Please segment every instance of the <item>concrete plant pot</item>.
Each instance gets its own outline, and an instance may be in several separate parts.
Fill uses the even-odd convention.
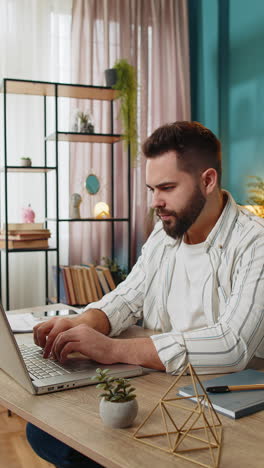
[[[116,84],[117,80],[117,70],[114,68],[110,68],[112,69],[106,69],[105,72],[105,76],[106,86],[108,87],[112,87]]]
[[[128,401],[122,402],[113,402],[106,400],[103,397],[100,402],[100,407],[99,411],[101,418],[105,425],[109,426],[113,428],[123,428],[131,426],[138,413],[138,404],[136,399]]]
[[[31,167],[32,163],[31,159],[22,159],[21,157],[20,164],[21,166],[26,167]]]

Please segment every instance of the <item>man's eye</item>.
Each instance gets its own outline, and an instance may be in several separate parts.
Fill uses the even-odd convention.
[[[163,189],[162,190],[166,191],[171,190],[175,187],[173,186],[165,186],[161,188]]]
[[[147,190],[151,192],[154,192],[154,189],[150,187],[147,187]]]

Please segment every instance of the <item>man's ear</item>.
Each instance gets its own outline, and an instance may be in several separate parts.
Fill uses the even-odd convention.
[[[218,176],[217,172],[214,168],[210,168],[206,170],[201,174],[201,180],[202,186],[204,190],[207,195],[211,193],[217,185],[218,181]]]

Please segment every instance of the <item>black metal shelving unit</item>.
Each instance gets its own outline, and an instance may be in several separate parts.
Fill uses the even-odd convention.
[[[5,249],[0,249],[0,271],[1,293],[2,298],[2,283],[1,272],[2,252],[5,252],[6,300],[6,309],[10,308],[9,254],[24,252],[42,252],[45,256],[45,288],[46,302],[49,303],[48,290],[49,281],[48,272],[49,252],[56,252],[56,265],[58,270],[60,263],[60,222],[103,222],[111,223],[111,233],[112,239],[111,256],[115,258],[115,227],[117,223],[124,222],[128,224],[128,267],[131,268],[131,196],[130,149],[128,148],[127,156],[128,160],[127,180],[128,212],[126,217],[115,217],[114,211],[115,201],[114,181],[115,177],[114,144],[122,140],[122,135],[114,133],[114,116],[113,101],[116,97],[116,91],[111,88],[100,86],[91,86],[65,83],[23,80],[3,78],[0,90],[3,94],[3,110],[4,140],[3,149],[4,163],[0,169],[4,179],[4,188],[5,198],[3,219],[6,227],[6,245]],[[111,145],[111,197],[112,217],[103,219],[87,218],[78,219],[66,218],[60,218],[59,209],[59,182],[58,171],[60,162],[59,153],[59,145],[60,141],[67,142],[98,143]],[[7,197],[8,191],[8,174],[13,172],[22,173],[43,173],[44,181],[45,225],[51,221],[55,222],[56,240],[56,246],[46,249],[8,249],[8,201]],[[44,127],[44,165],[27,167],[8,165],[7,117],[7,100],[8,94],[19,94],[43,97]],[[64,132],[58,130],[58,100],[62,97],[80,99],[109,101],[111,112],[110,133],[88,133]],[[49,172],[55,172],[56,198],[56,217],[48,218],[48,176]],[[47,97],[54,97],[55,122],[55,132],[47,136]],[[55,141],[55,165],[47,166],[47,157],[48,149],[47,145],[49,141]],[[60,287],[58,274],[57,281],[57,301],[60,302]]]

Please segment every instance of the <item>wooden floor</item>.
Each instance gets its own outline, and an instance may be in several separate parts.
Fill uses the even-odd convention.
[[[54,468],[54,466],[48,463],[37,456],[30,447],[26,440],[25,431],[26,422],[22,419],[13,413],[11,417],[8,416],[6,409],[1,406],[0,407],[0,468]]]

